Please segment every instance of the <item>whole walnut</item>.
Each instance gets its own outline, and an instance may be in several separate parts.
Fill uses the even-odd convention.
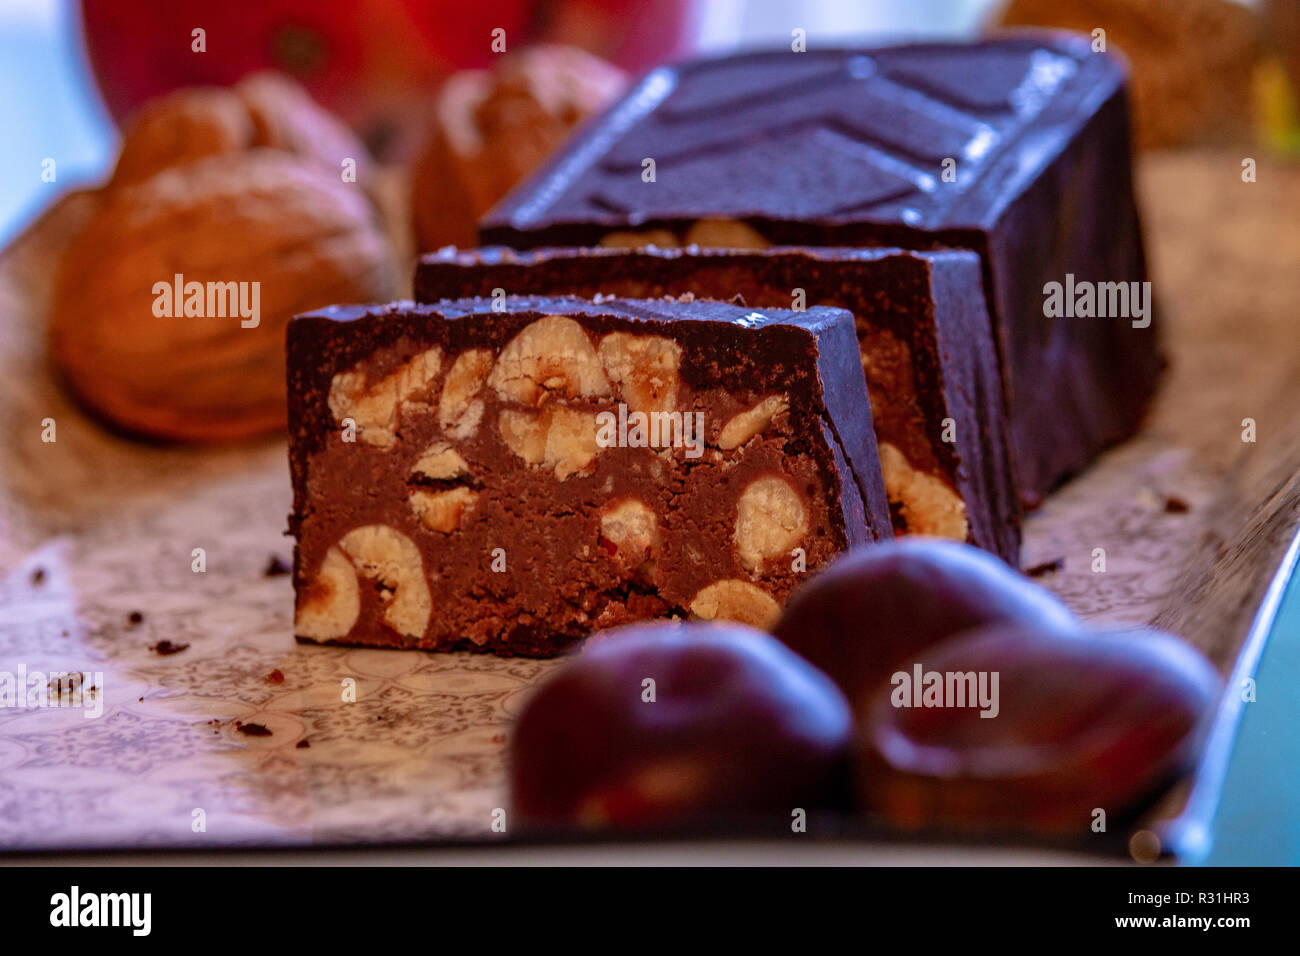
[[[280,428],[285,421],[284,325],[293,314],[334,302],[387,300],[395,294],[398,280],[392,252],[360,185],[342,181],[338,170],[280,150],[255,148],[194,159],[104,192],[96,213],[67,249],[60,269],[50,321],[51,356],[73,393],[96,414],[129,431],[159,438],[206,441],[241,438]]]
[[[316,104],[301,86],[283,74],[267,71],[250,75],[233,87],[194,87],[179,90],[145,104],[125,129],[120,156],[109,187],[114,188],[138,183],[163,170],[207,156],[240,152],[263,147],[283,151],[325,168],[340,176],[348,159],[355,163],[356,182],[369,192],[374,190],[373,163],[365,147],[344,123]]]
[[[477,243],[477,221],[491,206],[554,151],[579,122],[612,102],[627,85],[624,72],[581,49],[557,45],[542,45],[504,56],[495,70],[461,71],[447,80],[437,95],[430,139],[416,165],[413,180],[413,221],[419,250],[426,251],[447,245],[472,246]]]

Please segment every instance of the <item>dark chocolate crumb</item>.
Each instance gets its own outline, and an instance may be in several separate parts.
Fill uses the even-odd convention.
[[[168,640],[162,640],[149,648],[161,656],[168,656],[185,651],[191,645],[188,643],[175,643]]]
[[[1025,569],[1024,573],[1030,577],[1038,577],[1057,572],[1063,570],[1065,562],[1064,556],[1056,559],[1038,564]]]
[[[275,684],[282,684],[285,679],[284,675],[278,668],[271,671],[267,676],[268,681]]]
[[[70,694],[81,688],[82,676],[80,672],[73,671],[65,674],[51,675],[47,681],[47,690],[56,695]],[[87,691],[94,688],[86,688]]]
[[[39,586],[43,584],[46,578],[46,572],[44,568],[39,567],[34,569],[31,575],[31,584],[34,586]]]
[[[128,616],[128,623],[133,627],[141,624],[144,619],[143,613],[137,610],[138,611],[132,611]]]
[[[277,555],[272,555],[264,571],[264,577],[273,577],[286,575],[290,573],[290,567],[284,560]]]
[[[1175,496],[1166,496],[1164,506],[1165,513],[1178,514],[1187,513],[1190,509],[1190,505],[1182,498]]]
[[[235,725],[236,730],[248,736],[264,737],[272,735],[272,731],[264,725],[259,723],[243,723],[236,720]]]
[[[304,738],[297,743],[296,746],[297,749],[306,749],[310,747],[310,744],[308,740]]]

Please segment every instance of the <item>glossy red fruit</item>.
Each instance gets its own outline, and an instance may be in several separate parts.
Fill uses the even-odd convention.
[[[534,4],[523,0],[495,0],[454,6],[407,0],[267,0],[254,4],[214,4],[200,0],[174,0],[165,4],[144,4],[129,0],[96,0],[82,3],[87,46],[106,104],[117,119],[130,115],[144,101],[181,86],[233,83],[250,72],[270,68],[285,72],[304,84],[316,100],[351,119],[375,100],[414,86],[426,89],[457,67],[485,65],[490,59],[490,30],[499,26],[521,40]],[[193,30],[204,29],[204,52],[196,52]]]
[[[251,72],[271,68],[287,73],[303,84],[317,101],[342,116],[364,135],[380,125],[422,115],[431,89],[457,69],[486,67],[495,60],[493,30],[504,30],[507,52],[540,41],[576,44],[627,69],[639,71],[685,51],[696,23],[692,0],[483,0],[469,4],[428,0],[260,0],[256,3],[213,3],[209,0],[170,0],[164,4],[125,0],[82,0],[86,46],[106,105],[117,120],[124,120],[149,99],[180,87],[203,84],[230,85]],[[205,53],[194,50],[193,30],[205,30]]]
[[[783,642],[832,677],[855,705],[867,689],[887,679],[900,661],[912,661],[919,652],[959,632],[997,622],[1018,622],[1049,632],[1078,630],[1080,624],[1057,598],[992,555],[968,545],[939,539],[908,538],[854,550],[833,563],[794,594],[773,631]]]
[[[848,704],[832,682],[770,636],[739,624],[659,624],[635,625],[606,634],[541,686],[518,718],[511,739],[510,772],[514,816],[531,825],[646,826],[704,818],[734,820],[770,813],[788,819],[795,808],[822,808],[843,803],[851,722]]]
[[[909,676],[871,691],[861,710],[855,750],[855,788],[860,808],[904,829],[1015,830],[1065,838],[1090,836],[1097,808],[1105,811],[1108,826],[1128,819],[1192,765],[1221,686],[1219,675],[1203,655],[1172,634],[1144,629],[1053,636],[1023,625],[1005,623],[957,636],[924,652],[917,660],[924,674],[952,674],[984,676],[992,717],[981,716],[981,706],[954,706],[955,694],[942,699],[944,706],[917,706],[910,666],[901,672]]]

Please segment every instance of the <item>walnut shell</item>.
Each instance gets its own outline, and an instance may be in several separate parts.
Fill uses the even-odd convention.
[[[114,188],[140,183],[166,168],[210,156],[241,151],[251,147],[254,130],[248,111],[236,94],[224,88],[194,88],[179,90],[151,101],[141,108],[124,134],[121,151],[111,182]]]
[[[162,438],[205,441],[240,438],[282,427],[285,419],[284,326],[295,313],[339,301],[384,301],[395,295],[397,275],[390,248],[363,193],[330,171],[272,149],[200,159],[162,172],[141,183],[107,192],[95,216],[71,243],[61,265],[50,321],[51,356],[77,397],[104,418],[128,430]],[[161,293],[154,285],[172,283],[178,273],[188,282],[239,283],[258,283],[260,314],[256,327],[243,327],[241,316],[158,315]]]
[[[412,186],[413,222],[420,251],[448,245],[475,246],[478,219],[520,180],[548,157],[580,121],[614,101],[626,85],[626,75],[615,67],[578,48],[544,44],[504,57],[495,70],[460,71],[449,78],[438,92],[429,142],[415,167]]]
[[[253,145],[280,149],[319,163],[339,178],[344,159],[355,159],[357,183],[372,194],[375,185],[373,163],[365,146],[341,120],[318,105],[300,85],[282,74],[271,71],[261,71],[245,78],[234,87],[247,109],[254,128]]]
[[[137,184],[166,169],[209,156],[236,153],[263,146],[289,153],[325,168],[341,179],[343,159],[355,159],[357,183],[370,192],[374,186],[372,161],[366,149],[345,124],[317,104],[299,84],[282,74],[268,71],[252,74],[233,87],[195,87],[182,89],[146,103],[128,126],[110,188]]]

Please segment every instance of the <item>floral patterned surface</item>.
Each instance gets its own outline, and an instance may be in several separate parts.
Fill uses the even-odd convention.
[[[284,446],[276,441],[217,450],[158,448],[113,436],[72,406],[46,370],[40,330],[51,262],[92,199],[73,195],[0,258],[0,410],[0,672],[91,672],[93,719],[74,707],[0,709],[0,848],[294,844],[492,835],[493,810],[506,804],[502,758],[511,717],[554,662],[296,645],[291,635],[292,591],[288,575],[267,573],[268,563],[292,551],[284,532],[290,499]],[[1172,367],[1148,430],[1060,491],[1028,521],[1024,565],[1063,561],[1038,579],[1087,617],[1098,622],[1146,621],[1154,617],[1183,567],[1206,506],[1241,445],[1239,423],[1289,379],[1296,287],[1300,171],[1261,165],[1258,184],[1240,184],[1236,156],[1207,154],[1158,157],[1143,171],[1157,280],[1166,307]],[[1220,666],[1230,665],[1235,647],[1208,646]],[[41,442],[41,421],[57,420],[57,442]],[[150,649],[163,640],[189,647],[167,656]],[[1096,547],[1106,549],[1106,573],[1092,570]],[[206,571],[193,571],[193,549],[204,548]]]

